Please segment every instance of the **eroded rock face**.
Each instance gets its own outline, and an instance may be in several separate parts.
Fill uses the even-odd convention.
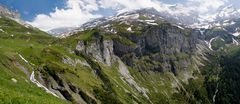
[[[76,50],[81,52],[85,52],[85,46],[84,41],[79,41],[76,47]]]
[[[90,103],[92,104],[96,104],[96,103],[95,99],[91,97],[85,92],[81,90],[81,89],[70,82],[66,80],[62,77],[61,73],[56,72],[50,73],[46,73],[44,72],[47,71],[47,72],[52,69],[50,69],[49,70],[47,66],[43,68],[45,69],[40,69],[45,71],[43,71],[38,72],[39,78],[41,82],[42,83],[50,90],[56,94],[59,98],[68,100],[77,104],[86,104]]]
[[[141,44],[144,44],[145,47],[141,47],[140,49],[142,50],[142,54],[145,55],[149,53],[159,52],[162,54],[173,54],[182,52],[191,53],[195,49],[195,45],[194,43],[196,40],[195,34],[188,33],[184,33],[184,31],[182,31],[176,28],[163,29],[161,28],[150,28],[150,29],[146,31],[143,40],[145,40],[146,41]],[[141,46],[143,45],[138,45]]]
[[[126,65],[133,67],[135,67],[141,70],[148,70],[161,71],[159,72],[166,71],[171,71],[176,74],[179,69],[186,69],[192,64],[190,58],[197,50],[196,46],[199,38],[200,32],[190,29],[182,29],[168,24],[163,26],[152,26],[148,27],[142,31],[141,35],[132,34],[124,33],[118,33],[120,37],[119,39],[114,39],[104,40],[102,35],[94,36],[92,40],[87,42],[79,41],[76,47],[76,51],[85,53],[90,56],[94,58],[98,61],[106,64],[110,67],[116,59],[114,57],[115,55],[121,58]],[[124,44],[124,41],[129,41],[133,44]],[[175,65],[180,64],[182,65]]]
[[[102,40],[98,38],[95,38],[94,41],[85,43],[83,41],[79,41],[76,47],[76,51],[81,53],[81,52],[85,53],[90,56],[91,56],[97,60],[95,61],[97,61],[107,64],[109,66],[111,66],[114,60],[113,45],[113,41],[111,40],[104,40],[100,41]]]
[[[78,65],[76,64],[80,64],[87,67],[91,67],[90,66],[84,59],[84,61],[77,59],[72,59],[69,57],[65,56],[65,58],[64,56],[62,60],[64,64],[67,64],[72,66],[75,67]]]
[[[119,59],[118,58],[119,70],[120,75],[121,73],[122,79],[122,80],[127,81],[125,82],[129,84],[129,85],[134,87],[138,92],[143,93],[144,96],[148,99],[149,99],[148,94],[147,96],[148,90],[144,88],[139,86],[138,84],[134,79],[130,73],[126,65]]]
[[[114,60],[113,46],[113,41],[111,40],[104,40],[103,43],[103,48],[104,46],[103,51],[103,57],[104,61],[107,65],[111,66],[113,62],[115,59]]]

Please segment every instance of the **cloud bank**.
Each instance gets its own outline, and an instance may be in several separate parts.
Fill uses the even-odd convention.
[[[68,0],[66,4],[66,8],[62,9],[60,9],[56,8],[55,11],[49,14],[40,14],[36,16],[32,22],[27,22],[30,24],[41,29],[41,30],[48,31],[55,28],[68,27],[78,26],[93,18],[98,18],[102,16],[99,14],[94,14],[90,13],[93,11],[97,11],[98,10],[98,6],[96,0]]]
[[[154,8],[159,11],[170,11],[169,7],[174,5],[166,4],[158,0],[66,0],[66,4],[65,8],[61,9],[60,9],[56,7],[54,11],[48,14],[40,14],[35,17],[33,21],[29,22],[28,23],[45,31],[48,31],[55,28],[68,27],[73,27],[78,26],[92,19],[102,17],[101,12],[98,12],[100,8],[103,9],[111,9],[119,13],[131,10],[139,9],[144,8],[150,8],[150,7]],[[191,12],[192,13],[193,12],[201,14],[207,14],[215,10],[229,2],[229,0],[187,0],[187,1],[180,4],[177,4],[180,10],[178,11],[172,11],[170,12],[177,13],[182,13],[186,14]]]

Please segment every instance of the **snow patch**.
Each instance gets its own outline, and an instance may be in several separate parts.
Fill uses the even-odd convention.
[[[237,37],[238,36],[240,35],[240,32],[237,32],[232,34]]]
[[[211,51],[213,51],[211,43],[213,43],[211,42],[217,38],[215,37],[213,38],[209,41],[210,42],[205,41]]]
[[[110,27],[110,24],[108,24],[103,27],[106,28]]]
[[[178,28],[183,30],[185,29],[181,26],[177,25],[172,25],[178,27]]]
[[[130,14],[126,14],[124,15],[118,15],[117,17],[113,17],[112,20],[116,20],[117,19],[121,20],[130,19],[135,20],[133,19],[138,19],[139,18],[139,14],[132,14],[128,15]]]
[[[212,24],[206,23],[194,23],[194,24],[187,27],[191,28],[202,29],[208,29],[213,27]]]
[[[199,30],[202,36],[203,34],[204,36],[205,29],[201,29]]]
[[[215,26],[221,26],[221,24],[220,23],[216,23]]]
[[[132,32],[132,28],[130,27],[126,29],[128,30],[126,31]]]
[[[233,38],[232,37],[233,43],[233,44],[238,45],[239,45],[239,42]]]
[[[143,20],[146,22],[155,22],[155,20]]]
[[[156,23],[147,22],[147,24],[152,25],[159,25]]]
[[[143,21],[150,25],[157,25],[159,24],[155,23],[155,20],[145,20]]]
[[[236,22],[233,21],[229,24],[233,25],[237,23]]]
[[[211,43],[213,43],[211,42],[217,38],[215,37],[216,38],[212,38],[209,43],[209,47],[212,51],[213,50],[212,47]]]

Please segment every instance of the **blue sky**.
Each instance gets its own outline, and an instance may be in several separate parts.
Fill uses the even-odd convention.
[[[65,0],[0,0],[0,3],[7,6],[7,7],[12,9],[17,10],[19,11],[23,20],[27,20],[29,21],[33,20],[36,15],[40,14],[44,13],[42,14],[47,14],[51,12],[53,12],[56,7],[60,8],[64,8],[65,2]]]
[[[186,11],[188,10],[195,11],[200,13],[205,14],[212,10],[219,8],[221,6],[232,4],[236,7],[240,7],[240,0],[0,0],[0,4],[6,5],[9,8],[19,11],[22,19],[30,24],[39,28],[46,31],[50,30],[54,28],[67,27],[71,27],[80,25],[94,18],[97,18],[105,16],[111,16],[117,13],[130,10],[149,7],[153,7],[158,10],[163,10],[165,6],[170,4],[172,5],[176,4],[180,4],[184,7]]]
[[[22,19],[27,21],[31,21],[39,14],[47,14],[54,11],[56,7],[60,8],[64,8],[66,4],[66,0],[0,0],[0,3],[7,6],[7,7],[12,9],[17,10],[20,12],[21,16]],[[105,9],[100,9],[100,10],[96,12],[99,12],[104,15],[109,16],[114,14],[115,12],[113,10]],[[172,4],[184,2],[186,0],[160,0],[166,3]]]

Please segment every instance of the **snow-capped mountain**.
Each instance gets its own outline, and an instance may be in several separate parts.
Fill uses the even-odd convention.
[[[110,24],[117,22],[121,24],[134,25],[132,24],[145,25],[158,25],[162,22],[168,22],[172,24],[174,24],[179,27],[193,23],[198,22],[197,19],[192,19],[190,15],[183,15],[171,13],[165,12],[160,12],[153,8],[147,8],[143,9],[140,9],[132,11],[130,11],[118,14],[118,15],[110,17],[105,17],[96,19],[86,23],[82,25],[78,28],[73,30],[69,33],[69,31],[67,31],[63,32],[61,37],[65,37],[68,36],[68,35],[78,31],[81,31],[97,27],[105,28],[110,27],[109,23]],[[115,32],[115,31],[110,29],[110,30],[107,31]]]
[[[83,30],[89,28],[95,27],[111,21],[123,21],[121,22],[128,21],[133,21],[144,22],[148,24],[156,25],[158,24],[153,22],[156,21],[166,21],[173,24],[184,25],[188,25],[199,22],[198,17],[198,15],[196,14],[190,13],[192,14],[185,14],[181,12],[177,13],[162,11],[157,11],[156,9],[152,8],[146,8],[144,9],[140,9],[132,11],[130,11],[119,14],[115,16],[102,18],[96,19],[92,21],[86,23],[81,26],[79,30]],[[174,11],[177,9],[181,9],[180,8],[176,6],[172,6],[171,8],[173,12]]]
[[[200,22],[199,23],[195,23],[191,25],[189,25],[189,27],[194,28],[204,28],[206,29],[214,27],[225,26],[236,24],[235,23],[234,19],[235,20],[239,18],[240,18],[240,14],[239,10],[238,10],[231,5],[224,7],[220,7],[215,13],[211,14],[204,15],[200,16],[199,17]]]
[[[1,16],[6,17],[17,22],[22,25],[26,27],[27,28],[33,28],[38,29],[34,27],[22,20],[21,17],[20,13],[17,11],[12,10],[5,6],[0,4],[0,18]]]
[[[218,21],[223,21],[227,19],[235,19],[240,17],[240,12],[235,8],[231,5],[229,6],[220,8],[217,13],[216,16],[215,20]]]
[[[199,15],[199,14],[193,11],[190,11],[186,10],[186,8],[181,5],[172,5],[174,6],[169,6],[170,12],[169,10],[167,15],[163,14],[164,19],[165,18],[173,18],[170,20],[172,20],[177,23],[180,24],[186,25],[190,25],[192,24],[201,22]],[[166,19],[168,20],[170,19]]]
[[[192,12],[185,12],[185,8],[180,5],[170,5],[168,11],[157,11],[156,9],[152,8],[147,8],[130,11],[119,14],[115,16],[98,18],[88,22],[82,25],[78,28],[64,28],[52,30],[48,33],[60,35],[58,34],[63,34],[63,36],[66,36],[73,32],[87,30],[85,29],[93,28],[97,26],[102,26],[110,22],[117,21],[123,22],[132,21],[144,23],[152,25],[157,25],[159,21],[166,21],[177,26],[183,26],[191,28],[206,28],[204,29],[211,28],[217,26],[223,26],[234,24],[233,18],[234,19],[238,19],[236,18],[240,17],[240,12],[235,8],[232,5],[224,7],[220,7],[216,12],[212,14],[202,15]]]

